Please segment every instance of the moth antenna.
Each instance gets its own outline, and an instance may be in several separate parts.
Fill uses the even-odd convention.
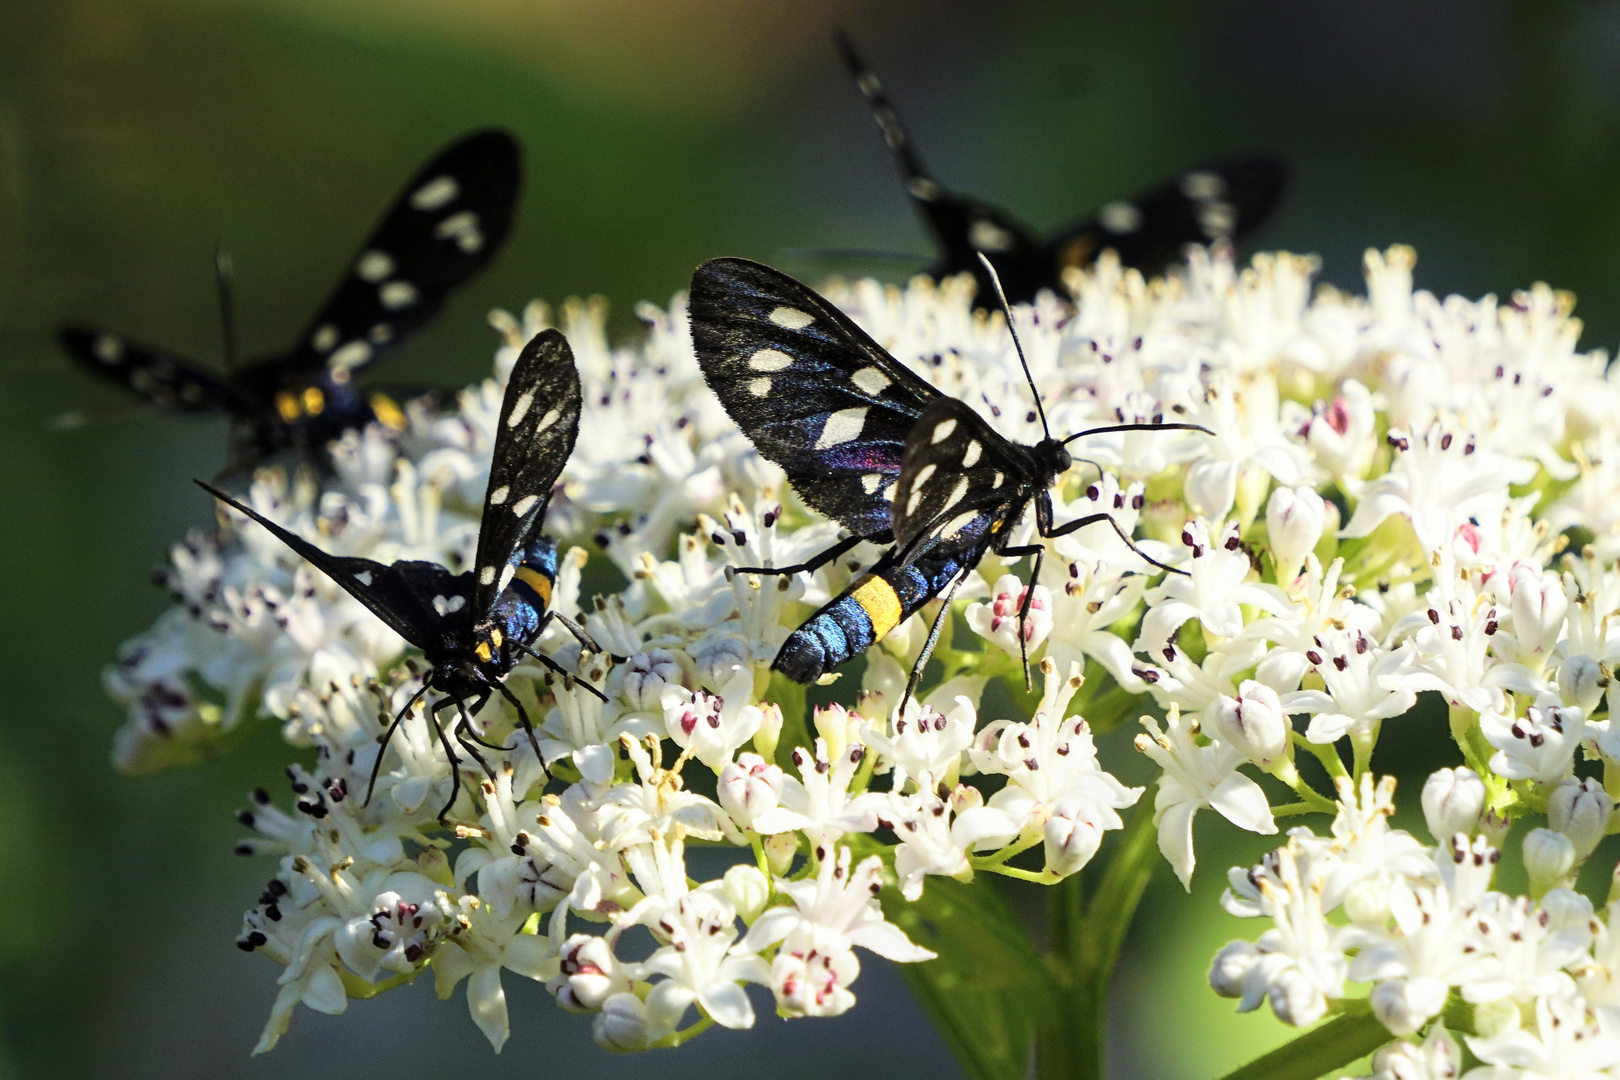
[[[234,373],[237,360],[237,340],[234,295],[234,269],[231,250],[227,242],[221,240],[216,243],[215,260],[215,274],[219,300],[224,354],[224,367],[227,377]]]
[[[1073,434],[1062,441],[1065,446],[1076,440],[1089,435],[1127,431],[1146,431],[1179,430],[1197,431],[1214,437],[1213,431],[1200,425],[1180,422],[1170,423],[1131,423],[1110,425],[1089,429]]]
[[[981,251],[976,254],[988,273],[1004,315],[1024,373],[1032,392],[1045,437],[1048,441],[1052,438],[1042,402],[1014,324],[1012,313],[998,274],[987,256]]]

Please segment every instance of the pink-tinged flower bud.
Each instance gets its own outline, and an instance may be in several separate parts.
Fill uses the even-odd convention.
[[[784,777],[781,769],[753,753],[743,753],[735,762],[723,768],[718,783],[719,802],[740,828],[748,829],[759,815],[777,807],[783,791]]]
[[[1431,978],[1389,978],[1376,984],[1368,996],[1373,1015],[1395,1035],[1408,1035],[1416,1032],[1443,1009],[1449,989],[1445,982]]]
[[[1457,1077],[1461,1075],[1462,1056],[1458,1043],[1442,1026],[1436,1025],[1421,1046],[1405,1041],[1396,1041],[1375,1052],[1373,1059],[1373,1076],[1392,1080],[1410,1080],[1414,1078],[1436,1078]],[[1512,1005],[1511,999],[1503,998],[1498,1001]]]
[[[772,872],[780,876],[786,876],[791,868],[797,851],[797,834],[792,832],[782,832],[765,837],[763,841],[768,863]]]
[[[1559,577],[1551,572],[1539,573],[1530,567],[1522,567],[1513,573],[1511,581],[1512,595],[1513,629],[1522,653],[1544,657],[1551,652],[1561,635],[1569,603]]]
[[[1277,564],[1277,582],[1285,586],[1297,576],[1306,556],[1314,549],[1322,537],[1325,524],[1325,501],[1310,487],[1288,488],[1279,486],[1271,494],[1266,507],[1266,520],[1269,543]]]
[[[763,911],[771,893],[771,884],[764,874],[755,866],[747,864],[739,864],[728,869],[722,879],[722,891],[745,923],[751,924]]]
[[[1223,520],[1230,511],[1236,499],[1238,476],[1237,462],[1228,460],[1216,461],[1200,461],[1189,467],[1184,483],[1184,495],[1188,506],[1194,514],[1215,522]]]
[[[606,940],[595,935],[573,934],[565,943],[559,958],[559,975],[548,983],[560,1006],[569,1011],[582,1012],[599,1010],[608,998],[624,986],[623,981],[612,976],[617,963]]]
[[[1246,680],[1241,684],[1237,698],[1221,695],[1214,715],[1213,732],[1217,737],[1240,750],[1251,761],[1266,769],[1289,756],[1291,725],[1283,712],[1279,697],[1271,687],[1254,680]]]
[[[1421,804],[1430,833],[1440,842],[1460,833],[1471,835],[1478,831],[1487,793],[1483,780],[1465,765],[1449,769],[1440,769],[1430,775],[1422,789]]]
[[[1244,985],[1247,975],[1261,955],[1255,945],[1245,940],[1236,940],[1229,943],[1218,952],[1209,971],[1208,980],[1211,987],[1220,997],[1239,998],[1244,995]]]
[[[1535,828],[1526,835],[1523,846],[1523,859],[1529,878],[1531,896],[1538,897],[1550,889],[1565,883],[1576,864],[1576,850],[1572,841],[1562,834],[1546,828]]]
[[[1028,591],[1020,579],[1012,575],[1003,575],[995,584],[991,602],[970,604],[965,613],[966,621],[972,630],[1014,656],[1019,655],[1020,611]],[[1047,638],[1053,627],[1050,592],[1045,586],[1036,585],[1029,600],[1029,609],[1021,622],[1026,651],[1032,652]]]
[[[620,992],[607,999],[593,1024],[593,1037],[598,1044],[606,1049],[624,1052],[643,1050],[650,1041],[645,1006],[641,999],[631,992]]]
[[[673,652],[660,648],[631,656],[622,667],[623,675],[622,694],[632,709],[642,711],[662,711],[661,696],[665,685],[680,684],[682,672]]]
[[[1570,840],[1574,848],[1577,862],[1583,862],[1592,852],[1605,834],[1614,808],[1614,803],[1599,781],[1589,778],[1580,779],[1571,777],[1561,782],[1550,795],[1548,805],[1549,826]]]
[[[1565,659],[1558,669],[1557,682],[1560,697],[1565,704],[1580,708],[1589,716],[1601,702],[1610,680],[1597,660],[1587,655],[1574,655]]]
[[[1100,848],[1105,826],[1095,818],[1090,801],[1085,799],[1064,799],[1056,805],[1044,825],[1044,844],[1045,866],[1048,871],[1063,876],[1077,872],[1087,864]]]

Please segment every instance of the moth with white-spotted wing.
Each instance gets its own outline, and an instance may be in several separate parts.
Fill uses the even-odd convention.
[[[575,444],[581,412],[581,389],[571,350],[561,332],[547,329],[523,348],[511,374],[499,419],[474,566],[459,575],[435,563],[411,560],[386,565],[367,559],[331,555],[206,483],[196,481],[216,498],[262,525],[358,600],[424,655],[429,669],[422,686],[393,720],[371,774],[373,788],[390,738],[419,698],[432,689],[443,695],[426,712],[452,767],[453,791],[440,817],[442,821],[459,795],[459,759],[451,744],[452,737],[491,776],[489,765],[474,744],[481,742],[470,719],[497,693],[515,707],[520,725],[539,754],[527,712],[503,681],[524,655],[566,676],[566,671],[532,645],[554,619],[593,651],[601,651],[580,626],[550,606],[557,569],[556,545],[540,532],[552,489]],[[448,727],[438,724],[437,712],[453,704],[458,714]]]
[[[1134,547],[1112,516],[1097,513],[1056,527],[1049,490],[1071,463],[1065,444],[1090,433],[1131,430],[1206,430],[1187,424],[1117,424],[1025,447],[1000,436],[967,404],[932,387],[885,351],[842,312],[807,286],[769,267],[742,259],[717,259],[701,265],[693,275],[689,304],[694,346],[707,383],[762,456],[780,466],[804,503],[846,528],[850,535],[801,565],[740,568],[741,572],[783,574],[812,571],[866,541],[892,545],[879,561],[787,638],[772,665],[797,682],[813,682],[873,644],[936,596],[948,600],[963,578],[986,554],[1035,555],[1039,573],[1042,545],[1008,546],[1008,535],[1033,501],[1041,537],[1057,537],[1090,524],[1108,522]],[[909,697],[943,626],[944,605],[907,686]],[[1036,406],[1045,429],[1045,414],[1037,393]]]
[[[982,308],[994,307],[994,290],[977,257],[981,252],[995,259],[1006,294],[1013,303],[1030,302],[1042,288],[1064,296],[1063,275],[1068,269],[1089,266],[1105,248],[1115,250],[1123,264],[1153,275],[1180,261],[1187,245],[1240,239],[1258,227],[1279,202],[1287,181],[1287,165],[1269,154],[1234,157],[1199,165],[1136,198],[1108,203],[1086,220],[1061,229],[1044,239],[996,206],[944,187],[927,172],[881,83],[858,54],[848,36],[840,31],[834,38],[841,57],[867,101],[895,159],[904,188],[941,248],[941,258],[928,272],[936,278],[971,272],[979,285],[975,303]]]
[[[216,376],[193,362],[102,328],[72,324],[61,329],[58,340],[70,359],[161,407],[184,412],[224,412],[232,418],[232,458],[246,465],[288,448],[312,454],[346,431],[375,421],[402,428],[405,416],[386,392],[361,390],[353,377],[429,322],[454,291],[492,260],[509,233],[521,184],[521,151],[510,133],[485,129],[456,140],[418,170],[371,233],[340,283],[289,351],[239,366],[235,364],[226,263],[221,263],[222,305],[226,310],[226,372]]]

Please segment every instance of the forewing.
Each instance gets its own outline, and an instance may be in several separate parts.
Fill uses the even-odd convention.
[[[348,272],[282,364],[288,373],[314,371],[323,366],[352,373],[423,326],[439,311],[451,292],[491,261],[509,233],[521,184],[521,151],[512,136],[504,131],[484,130],[461,138],[430,160],[412,177],[364,244]]]
[[[906,436],[916,418],[939,392],[894,359],[831,303],[793,278],[760,264],[738,259],[717,259],[699,266],[691,282],[690,311],[694,348],[706,379],[730,415],[763,456],[781,467],[805,503],[859,535],[877,537],[888,533],[890,512],[887,494],[899,471]]]
[[[1258,155],[1208,163],[1186,171],[1175,179],[1132,200],[1108,203],[1089,221],[1060,233],[1048,244],[1057,274],[1068,268],[1089,265],[1102,249],[1114,248],[1123,263],[1152,275],[1180,261],[1185,245],[1239,239],[1255,229],[1276,207],[1287,183],[1287,164],[1275,157]]]
[[[59,343],[68,356],[82,367],[122,386],[163,408],[181,411],[202,412],[221,410],[233,411],[234,397],[220,380],[165,351],[133,341],[111,331],[85,326],[66,326],[59,331]]]
[[[403,638],[424,651],[432,644],[440,620],[426,591],[432,586],[420,572],[412,576],[405,568],[426,568],[434,564],[401,563],[390,566],[364,558],[336,556],[322,550],[219,490],[199,480],[198,484],[216,498],[257,522],[362,603]],[[454,577],[446,569],[436,568],[442,573],[446,590],[451,590]]]
[[[985,547],[996,533],[1011,526],[1010,517],[1025,503],[1033,466],[1027,451],[995,433],[971,407],[952,397],[940,397],[920,416],[907,441],[893,508],[893,529],[896,548],[907,563],[923,550],[966,550]]]
[[[551,329],[538,334],[524,346],[512,371],[501,410],[475,560],[476,581],[473,606],[475,618],[487,614],[540,526],[554,485],[575,445],[581,413],[581,388],[570,347],[561,331]]]

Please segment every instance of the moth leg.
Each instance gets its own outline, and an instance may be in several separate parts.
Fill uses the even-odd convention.
[[[791,576],[801,572],[812,572],[849,551],[868,538],[860,535],[852,535],[836,543],[802,563],[779,567],[736,567],[736,573],[777,576]]]
[[[548,669],[559,675],[574,677],[573,673],[568,671],[550,657],[521,643],[513,642],[519,650],[535,659]],[[575,676],[577,685],[581,686],[605,703],[609,700],[603,692],[588,682],[580,681]]]
[[[554,610],[548,610],[545,617],[547,621],[554,620],[561,624],[584,647],[594,653],[601,654],[607,652],[582,626],[574,620]],[[616,663],[623,663],[628,658],[609,653],[610,658]]]
[[[380,771],[380,768],[388,746],[397,730],[414,705],[423,697],[431,685],[425,681],[423,686],[411,697],[391,722],[382,740],[370,774],[364,805],[369,806]]]
[[[1150,564],[1163,570],[1185,576],[1190,576],[1188,572],[1162,563],[1142,551],[1111,515],[1107,513],[1097,513],[1074,520],[1041,533],[1044,538],[1053,539],[1067,535],[1087,525],[1105,522],[1109,524],[1124,543],[1136,554]]]
[[[463,733],[458,735],[458,741],[470,740],[478,745],[494,751],[504,751],[506,747],[490,743],[468,724],[465,728]],[[467,710],[470,715],[476,715],[487,703],[492,694],[486,688]]]
[[[447,817],[459,796],[461,785],[459,770],[460,760],[455,754],[445,729],[438,719],[437,714],[440,709],[452,703],[452,699],[446,697],[428,708],[427,717],[436,734],[449,762],[452,774],[452,789],[448,800],[437,816],[439,823],[443,826],[448,827]]]
[[[541,765],[543,771],[547,771],[538,743],[534,729],[523,705],[504,683],[496,683],[495,687],[509,704],[515,708],[518,714],[520,725],[525,733]]]
[[[1038,582],[1044,560],[1045,546],[1040,543],[1020,546],[1005,546],[997,550],[996,554],[1011,557],[1033,556],[1035,560],[1029,582],[1020,605],[1018,629],[1021,661],[1026,684],[1026,692],[1032,692],[1033,688],[1027,656],[1027,615],[1032,601],[1034,588]]]
[[[453,699],[457,709],[457,717],[451,724],[450,731],[461,746],[482,769],[492,782],[495,778],[495,773],[488,761],[478,750],[468,735],[473,735],[476,742],[476,734],[471,727],[471,717],[465,703],[459,696]],[[489,695],[486,691],[476,703],[474,710],[488,700]]]
[[[952,598],[968,573],[964,570],[955,577],[940,594],[941,607],[935,618],[923,648],[913,667],[900,703],[899,714],[903,715],[905,705],[911,698],[941,634],[949,613]]]

